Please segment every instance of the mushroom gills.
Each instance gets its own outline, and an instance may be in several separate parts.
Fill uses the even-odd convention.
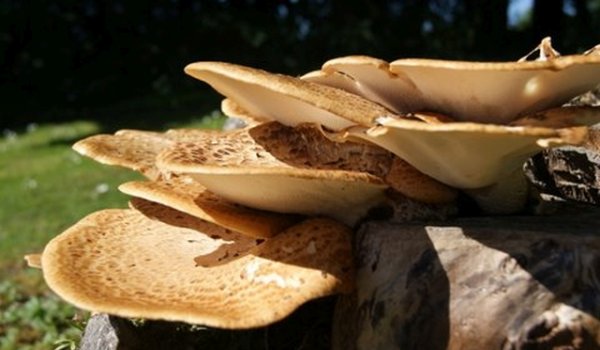
[[[169,180],[145,181],[135,181],[126,183],[119,186],[119,190],[123,193],[167,206],[193,216],[252,237],[265,238],[271,237],[298,222],[301,218],[297,216],[262,211],[240,205],[226,200],[210,192],[198,182],[187,176],[170,177]]]

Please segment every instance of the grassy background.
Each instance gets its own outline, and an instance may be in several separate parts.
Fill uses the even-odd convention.
[[[80,313],[51,293],[45,285],[39,270],[28,268],[23,259],[24,254],[41,252],[48,241],[84,216],[99,209],[126,207],[128,198],[116,190],[119,184],[140,177],[129,170],[100,165],[70,150],[72,143],[88,135],[131,126],[117,120],[108,128],[86,120],[61,124],[29,125],[22,131],[4,130],[0,138],[0,350],[17,349],[63,349],[74,348],[78,341],[86,315]],[[205,116],[184,118],[185,122],[144,122],[160,126],[152,129],[158,130],[173,127],[219,128],[224,120],[218,112]]]

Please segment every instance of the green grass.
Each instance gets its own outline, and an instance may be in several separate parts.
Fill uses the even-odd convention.
[[[25,254],[41,252],[45,244],[52,238],[86,215],[101,209],[126,207],[128,198],[116,190],[118,184],[141,177],[135,173],[124,169],[101,165],[77,154],[70,148],[73,142],[91,134],[102,132],[98,124],[86,121],[52,125],[31,125],[21,132],[4,131],[0,138],[0,350],[19,349],[68,349],[76,345],[81,334],[80,323],[76,321],[77,311],[52,294],[44,284],[39,270],[27,268],[23,258]],[[189,119],[182,123],[164,124],[169,128],[182,127],[219,128],[224,120],[217,112],[206,117]]]

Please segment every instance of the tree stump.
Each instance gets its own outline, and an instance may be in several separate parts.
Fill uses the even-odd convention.
[[[600,266],[600,210],[593,210],[586,213],[545,217],[511,217],[460,219],[435,225],[419,224],[397,224],[386,222],[369,222],[360,229],[356,238],[357,266],[357,289],[354,295],[346,297],[339,303],[334,323],[334,349],[600,349]]]

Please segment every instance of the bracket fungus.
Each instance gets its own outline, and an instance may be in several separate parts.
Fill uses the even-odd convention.
[[[262,70],[221,62],[197,62],[186,66],[185,72],[190,75],[209,84],[216,90],[236,103],[251,115],[278,121],[289,126],[305,123],[313,123],[320,124],[332,130],[338,130],[355,125],[371,125],[373,120],[382,115],[391,114],[387,109],[371,101],[354,94],[335,88],[306,81],[289,76],[274,74]]]
[[[347,129],[348,137],[355,137],[369,141],[391,151],[423,172],[451,186],[459,188],[477,188],[489,186],[521,166],[527,158],[547,147],[582,143],[588,131],[585,126],[574,126],[561,128],[543,127],[542,118],[546,118],[544,123],[555,124],[554,117],[562,119],[565,114],[576,110],[566,109],[560,111],[538,112],[536,118],[536,127],[510,126],[464,122],[442,123],[430,124],[411,120],[383,117],[377,120],[379,125],[371,128],[355,127]],[[600,109],[590,108],[590,119],[600,121]]]
[[[185,130],[174,129],[163,133],[129,130],[122,130],[113,135],[95,135],[77,142],[74,146],[75,150],[102,163],[120,166],[140,172],[152,181],[139,181],[122,184],[119,189],[126,194],[160,203],[221,226],[255,237],[270,237],[297,222],[298,218],[271,212],[266,212],[244,207],[236,203],[230,202],[210,192],[203,186],[187,177],[163,172],[156,167],[156,158],[160,152],[176,145],[175,139],[190,142],[204,138],[212,131]]]
[[[41,266],[48,285],[65,299],[82,308],[125,316],[175,320],[227,328],[257,327],[280,320],[303,303],[314,298],[353,290],[351,228],[374,207],[384,203],[398,204],[407,199],[423,204],[456,206],[459,190],[474,198],[487,213],[508,213],[521,210],[528,195],[521,168],[527,158],[545,148],[585,142],[589,125],[600,121],[600,108],[559,107],[564,102],[600,83],[600,56],[595,48],[581,55],[560,56],[545,39],[537,50],[519,62],[467,62],[401,58],[391,63],[367,56],[342,57],[325,62],[322,69],[297,78],[223,62],[197,62],[186,66],[186,73],[207,83],[226,97],[221,106],[225,114],[246,121],[246,128],[226,132],[187,129],[171,130],[163,133],[132,130],[90,137],[75,144],[73,149],[100,162],[139,171],[149,179],[121,184],[120,191],[133,196],[129,209],[105,210],[90,215],[51,241],[40,255],[27,256],[31,266]],[[535,61],[525,60],[539,51],[540,57]]]
[[[401,74],[391,73],[388,62],[377,58],[366,56],[347,56],[330,60],[325,63],[320,71],[310,72],[300,77],[304,80],[345,90],[375,102],[397,113],[417,110],[421,107],[423,98],[414,83]]]
[[[364,216],[369,209],[383,202],[388,183],[408,196],[428,202],[448,202],[453,199],[455,191],[417,171],[402,161],[393,161],[394,157],[391,153],[369,144],[348,142],[340,143],[329,140],[318,127],[305,124],[293,128],[271,121],[255,127],[222,134],[207,133],[205,140],[189,143],[181,143],[161,153],[157,159],[157,165],[160,169],[192,177],[212,192],[231,201],[251,207],[270,211],[314,215],[327,215],[351,225]],[[424,191],[416,191],[408,184],[418,184]],[[393,166],[408,170],[391,172]]]
[[[600,80],[600,57],[591,50],[581,55],[560,56],[550,45],[547,37],[534,51],[540,51],[540,59],[533,61],[521,60],[513,62],[477,62],[422,59],[399,59],[389,63],[380,59],[364,56],[351,56],[333,59],[323,64],[322,73],[311,73],[303,79],[348,90],[384,105],[397,113],[421,112],[425,111],[445,114],[457,120],[501,124],[506,124],[518,117],[541,110],[561,105],[574,97],[595,87]]]
[[[43,276],[51,288],[68,301],[81,308],[123,316],[173,320],[225,328],[249,328],[270,324],[286,316],[305,301],[337,292],[347,291],[352,288],[352,270],[349,229],[334,221],[326,219],[311,219],[290,228],[273,238],[245,251],[239,252],[239,257],[220,264],[218,257],[206,258],[227,243],[220,238],[226,234],[225,229],[155,204],[154,215],[150,217],[133,210],[106,210],[90,215],[48,243],[42,255]],[[200,257],[204,260],[202,266],[197,262]]]
[[[125,130],[114,135],[101,134],[92,136],[79,141],[73,145],[73,149],[82,155],[89,157],[103,164],[125,167],[139,172],[148,178],[155,179],[160,176],[158,171],[155,167],[154,159],[158,153],[167,147],[171,146],[173,142],[159,133],[138,131],[133,133],[128,130]]]

